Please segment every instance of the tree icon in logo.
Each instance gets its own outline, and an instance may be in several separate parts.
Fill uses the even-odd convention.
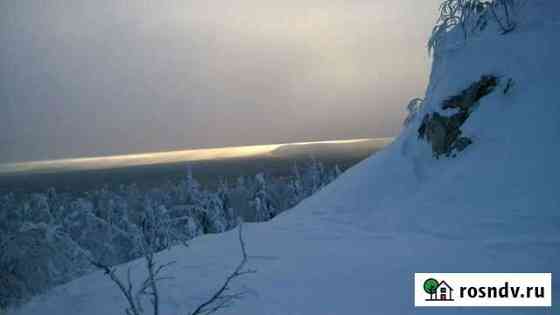
[[[435,295],[437,293],[437,289],[439,285],[439,283],[436,279],[432,278],[429,278],[424,282],[423,287],[424,291],[430,295],[430,299],[433,299],[434,293]]]

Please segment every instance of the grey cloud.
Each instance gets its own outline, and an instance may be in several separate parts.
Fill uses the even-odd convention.
[[[216,0],[200,1],[41,1],[20,0],[1,2],[0,10],[0,162],[152,151],[186,148],[352,138],[393,136],[398,131],[403,115],[403,108],[408,99],[422,94],[426,83],[429,61],[424,46],[436,13],[438,0],[368,1],[264,1],[246,0],[225,2]]]

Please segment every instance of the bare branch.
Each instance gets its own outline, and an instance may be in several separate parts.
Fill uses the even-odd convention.
[[[518,0],[443,0],[440,9],[440,14],[428,42],[428,49],[429,53],[435,52],[441,44],[448,32],[458,26],[461,28],[463,35],[465,41],[477,32],[482,31],[489,19],[494,20],[500,29],[502,34],[507,34],[516,28],[515,18],[515,10],[520,7],[522,1]]]
[[[111,280],[116,284],[121,292],[125,297],[127,301],[129,306],[125,310],[126,314],[133,315],[141,315],[141,311],[138,304],[137,304],[132,295],[132,285],[130,277],[130,268],[128,271],[128,286],[124,284],[120,278],[115,274],[115,269],[109,266],[99,262],[91,260],[91,264],[100,269],[104,271],[106,275],[108,275]]]
[[[506,34],[514,30],[516,25],[511,21],[510,12],[509,14],[510,7],[513,7],[513,3],[506,0],[500,0],[495,3],[493,3],[490,7],[491,12],[498,25],[502,31],[502,34]],[[504,15],[505,21],[502,22],[502,20],[498,15],[495,8],[501,4]]]
[[[176,263],[176,261],[172,261],[172,262],[167,263],[159,266],[156,270],[154,274],[157,275],[166,268]]]
[[[152,292],[150,292],[153,298],[152,300],[153,312],[154,315],[159,315],[159,293],[156,280],[154,267],[155,268],[154,258],[154,254],[152,252],[151,254],[146,256],[146,260],[148,272],[148,280],[151,291]]]
[[[159,265],[156,261],[156,252],[169,246],[167,231],[167,221],[161,219],[154,213],[152,208],[147,208],[146,215],[142,223],[142,232],[138,240],[138,245],[144,259],[147,276],[140,284],[138,289],[135,292],[131,277],[131,271],[129,267],[126,275],[127,283],[117,276],[114,268],[110,266],[97,261],[90,262],[98,268],[104,270],[109,277],[117,286],[126,299],[128,306],[125,310],[126,315],[141,315],[145,312],[142,306],[142,296],[148,296],[152,306],[152,315],[160,315],[160,292],[158,286],[158,282],[164,280],[171,279],[171,277],[167,277],[161,274],[166,268],[175,263],[174,261],[164,264]],[[235,269],[213,295],[205,302],[196,308],[192,315],[205,315],[213,313],[221,309],[229,307],[237,300],[241,299],[247,292],[245,291],[229,293],[231,282],[237,278],[256,271],[249,269],[245,269],[248,259],[245,243],[242,236],[242,225],[240,221],[239,226],[238,235],[242,256],[241,261]]]
[[[242,254],[242,258],[241,261],[235,269],[226,279],[222,285],[207,301],[199,305],[190,315],[212,314],[221,309],[231,306],[235,300],[242,298],[246,292],[240,292],[233,294],[225,294],[225,292],[229,290],[231,281],[243,275],[257,272],[250,269],[244,269],[248,261],[248,257],[246,252],[245,243],[242,236],[242,223],[240,223],[238,229],[238,237]]]
[[[142,296],[149,296],[152,307],[152,311],[153,315],[159,315],[159,309],[160,301],[159,296],[158,281],[171,278],[160,276],[160,273],[175,262],[158,265],[156,261],[155,253],[162,246],[168,246],[166,241],[160,239],[162,231],[165,232],[165,222],[161,220],[152,212],[148,212],[146,217],[142,223],[142,232],[138,244],[144,259],[147,275],[136,292],[134,292],[130,267],[127,271],[127,284],[117,276],[113,268],[100,262],[92,262],[93,265],[105,271],[105,272],[118,287],[127,300],[129,307],[125,310],[127,315],[140,315],[144,313],[142,306]]]

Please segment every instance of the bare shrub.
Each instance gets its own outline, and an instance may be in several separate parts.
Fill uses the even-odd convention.
[[[153,217],[147,219],[143,226],[142,237],[140,244],[145,262],[146,274],[145,278],[139,287],[135,288],[131,279],[131,272],[130,267],[127,271],[126,279],[123,279],[117,275],[116,268],[104,264],[97,261],[92,261],[93,265],[102,270],[119,289],[127,302],[126,315],[141,315],[145,313],[142,304],[142,297],[149,296],[152,307],[152,315],[160,315],[160,298],[161,292],[158,285],[160,281],[171,279],[171,277],[163,276],[162,273],[167,267],[174,263],[159,264],[156,260],[156,251],[161,248],[161,240],[162,231],[166,231],[167,227],[162,223],[166,222]],[[229,292],[232,281],[244,275],[256,272],[245,267],[248,261],[245,244],[242,235],[242,225],[240,221],[238,227],[238,237],[242,254],[242,259],[238,265],[211,297],[197,307],[189,315],[207,315],[230,306],[237,300],[241,299],[247,292]]]
[[[468,40],[471,36],[477,32],[483,31],[490,20],[494,21],[501,30],[502,34],[506,34],[512,31],[516,28],[515,16],[514,12],[520,4],[520,0],[444,0],[440,6],[440,14],[432,31],[428,44],[428,49],[431,54],[434,51],[440,46],[445,34],[459,26],[465,40]]]

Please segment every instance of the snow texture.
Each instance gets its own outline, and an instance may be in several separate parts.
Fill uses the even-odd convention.
[[[502,35],[496,32],[484,32],[466,42],[446,41],[435,55],[432,73],[419,117],[434,110],[443,113],[440,102],[464,89],[486,73],[514,79],[515,85],[506,95],[498,89],[483,99],[463,127],[463,132],[475,142],[455,158],[433,159],[429,144],[417,138],[418,119],[411,121],[389,147],[341,175],[339,179],[290,211],[282,213],[267,223],[247,224],[244,230],[250,266],[258,271],[237,284],[253,293],[221,314],[267,315],[410,314],[433,314],[434,309],[415,309],[413,305],[413,272],[550,272],[560,275],[560,196],[558,189],[560,150],[558,143],[560,136],[558,82],[560,66],[559,18],[560,2],[534,0],[525,6],[515,31]],[[175,278],[162,283],[162,314],[186,314],[213,292],[238,262],[240,254],[234,231],[202,236],[192,241],[190,248],[176,247],[157,256],[160,262],[177,261],[167,272]],[[57,288],[10,313],[20,315],[43,314],[106,315],[123,313],[125,303],[117,289],[100,271]],[[441,314],[552,314],[558,311],[556,306],[552,309],[444,309]],[[560,301],[560,280],[553,276],[553,303]],[[129,263],[136,279],[141,279],[141,260]]]

